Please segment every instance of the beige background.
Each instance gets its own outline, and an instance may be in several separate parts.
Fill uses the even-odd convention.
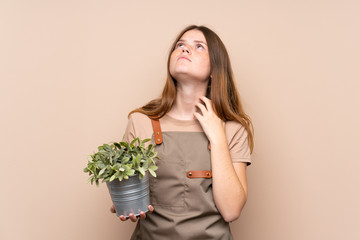
[[[124,131],[128,112],[160,94],[164,83],[167,53],[172,41],[181,29],[190,24],[204,24],[215,30],[223,40],[230,54],[237,82],[248,114],[252,117],[255,128],[255,149],[252,166],[248,168],[249,191],[248,202],[240,219],[231,224],[235,239],[247,240],[360,239],[359,148],[360,66],[360,4],[355,0],[303,0],[205,1],[108,1],[82,0],[54,1],[0,0],[0,124],[1,168],[0,240],[55,239],[128,239],[135,224],[119,222],[109,211],[111,201],[104,184],[98,188],[87,183],[87,175],[82,172],[88,156],[102,143],[120,140]]]

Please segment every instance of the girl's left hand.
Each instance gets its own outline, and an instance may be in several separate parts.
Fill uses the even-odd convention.
[[[204,104],[200,102],[195,106],[200,110],[200,114],[199,112],[195,112],[194,114],[195,118],[199,121],[202,127],[210,142],[211,143],[213,143],[220,139],[224,139],[222,138],[225,137],[224,124],[224,122],[216,115],[212,107],[212,105],[211,100],[203,96],[204,97],[200,97],[200,99]]]

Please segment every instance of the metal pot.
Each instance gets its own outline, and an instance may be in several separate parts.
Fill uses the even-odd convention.
[[[128,178],[121,181],[117,179],[111,182],[106,182],[114,205],[116,210],[116,215],[118,216],[123,215],[127,217],[132,212],[135,216],[139,216],[141,211],[148,212],[148,205],[150,205],[149,190],[149,184],[148,173],[141,179],[139,179],[139,175],[136,174]]]

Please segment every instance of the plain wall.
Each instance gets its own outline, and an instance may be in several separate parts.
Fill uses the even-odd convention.
[[[120,221],[109,211],[111,201],[105,185],[98,187],[86,183],[88,176],[82,172],[88,157],[103,143],[121,140],[126,125],[128,112],[159,96],[165,81],[167,56],[170,45],[180,30],[190,24],[204,24],[217,32],[226,45],[231,58],[235,77],[246,110],[253,120],[255,131],[255,148],[252,165],[248,169],[249,198],[240,219],[231,224],[235,240],[247,240],[360,239],[359,149],[360,91],[360,25],[359,2],[346,0],[305,0],[203,1],[107,1],[83,0],[51,1],[1,0],[0,5],[0,136],[1,156],[0,240],[65,239],[128,239],[134,227],[133,223]]]

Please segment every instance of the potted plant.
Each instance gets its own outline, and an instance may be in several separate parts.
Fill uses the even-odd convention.
[[[84,172],[90,175],[88,180],[91,184],[95,183],[98,187],[99,181],[106,182],[114,205],[118,216],[122,215],[127,216],[132,212],[137,217],[141,211],[147,212],[150,203],[149,194],[149,181],[147,171],[155,178],[157,169],[156,162],[158,157],[153,144],[149,144],[146,148],[144,144],[152,139],[147,139],[141,140],[136,137],[131,143],[123,142],[108,144],[104,144],[98,147],[98,152],[91,155],[86,168],[84,168]]]

